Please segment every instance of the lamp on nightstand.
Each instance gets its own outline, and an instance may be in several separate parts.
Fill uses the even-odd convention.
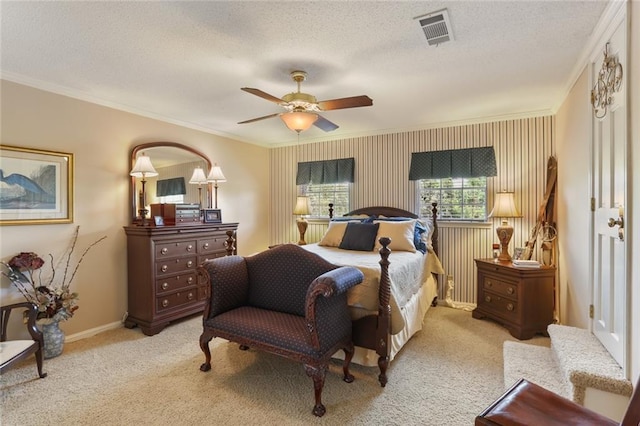
[[[300,216],[297,220],[297,225],[300,235],[300,240],[298,241],[298,245],[305,245],[306,243],[304,239],[304,236],[308,226],[308,223],[304,217],[304,215],[310,215],[309,197],[305,196],[298,196],[297,198],[296,205],[293,212],[294,215],[298,215]]]
[[[509,261],[512,259],[508,251],[508,246],[514,231],[513,227],[508,224],[507,218],[522,217],[515,204],[514,193],[512,192],[503,191],[495,194],[495,201],[493,209],[489,215],[489,217],[495,217],[502,218],[502,223],[496,230],[501,247],[501,252],[497,259],[501,261]]]

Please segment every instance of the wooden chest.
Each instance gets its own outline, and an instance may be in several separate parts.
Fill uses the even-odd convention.
[[[238,223],[221,223],[186,226],[171,226],[153,227],[131,226],[125,227],[127,238],[128,272],[128,310],[125,326],[129,328],[139,326],[145,335],[154,335],[163,330],[170,322],[202,311],[206,301],[207,290],[206,283],[199,282],[196,269],[199,264],[209,259],[237,253],[235,239]]]

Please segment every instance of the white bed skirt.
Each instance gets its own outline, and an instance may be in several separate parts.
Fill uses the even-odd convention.
[[[418,291],[401,310],[402,317],[404,318],[405,326],[399,333],[391,336],[391,348],[389,361],[393,360],[395,356],[409,339],[417,332],[421,330],[423,326],[423,321],[426,313],[431,306],[432,301],[438,295],[437,282],[430,273],[429,277]],[[365,366],[378,366],[378,361],[379,355],[373,350],[368,349],[356,346],[354,356],[351,362]],[[344,351],[338,351],[334,356],[335,358],[344,359]]]

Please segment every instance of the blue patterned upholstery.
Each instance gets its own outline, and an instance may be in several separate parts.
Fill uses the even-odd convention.
[[[207,304],[203,318],[203,332],[200,338],[200,344],[206,359],[200,370],[205,371],[211,370],[211,354],[207,343],[215,336],[239,343],[244,347],[252,347],[280,355],[304,363],[307,374],[313,378],[316,400],[313,413],[318,416],[323,416],[325,409],[321,402],[321,393],[329,359],[339,349],[344,349],[346,354],[343,368],[345,381],[350,382],[354,379],[347,370],[353,353],[352,325],[347,304],[347,290],[362,282],[363,274],[356,267],[338,267],[296,245],[289,244],[279,246],[250,257],[230,256],[206,261],[198,269],[201,277],[209,283]]]

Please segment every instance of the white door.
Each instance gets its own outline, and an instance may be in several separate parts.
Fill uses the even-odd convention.
[[[606,116],[601,119],[593,118],[593,189],[595,211],[593,217],[593,324],[593,332],[623,369],[627,370],[627,339],[629,327],[627,312],[627,276],[626,259],[627,245],[624,233],[624,223],[618,220],[622,216],[624,221],[624,208],[627,198],[626,178],[627,174],[627,114],[625,77],[623,73],[621,88],[613,94],[613,103],[607,107]],[[620,24],[610,38],[608,48],[609,54],[619,60],[622,66],[622,70],[626,72],[626,33],[625,24]],[[598,57],[593,57],[592,66],[592,80],[595,85],[604,60],[604,46]]]

